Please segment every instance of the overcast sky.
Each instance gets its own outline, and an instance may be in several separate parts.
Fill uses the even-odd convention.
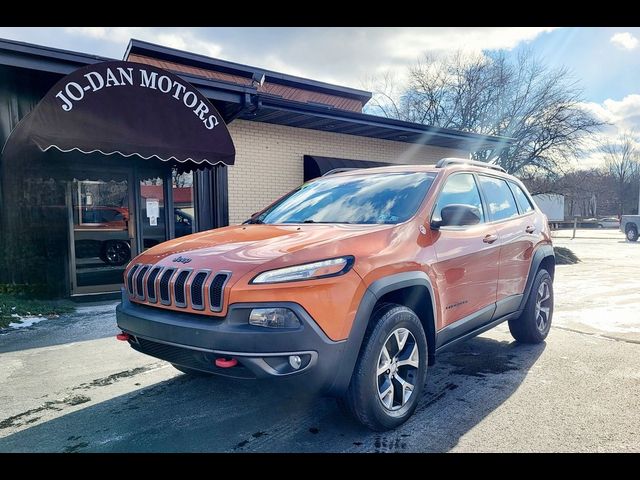
[[[460,49],[475,51],[503,49],[515,52],[522,48],[530,48],[551,65],[568,67],[584,89],[584,95],[590,109],[615,126],[607,132],[613,134],[619,129],[640,128],[640,28],[562,28],[504,27],[383,28],[259,27],[244,28],[232,27],[193,28],[139,27],[109,28],[99,27],[63,27],[50,28],[0,27],[0,37],[18,40],[121,59],[131,37],[236,62],[357,88],[365,88],[367,77],[392,70],[400,77],[425,52],[444,52]]]

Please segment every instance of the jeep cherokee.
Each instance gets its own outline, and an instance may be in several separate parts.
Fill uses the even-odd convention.
[[[364,425],[376,430],[392,429],[405,421],[415,410],[426,380],[427,368],[444,349],[506,321],[517,342],[542,342],[549,332],[553,310],[553,281],[555,262],[547,221],[521,182],[497,166],[460,159],[442,159],[436,166],[407,165],[334,172],[303,184],[241,224],[195,234],[159,244],[133,259],[126,269],[122,303],[117,307],[118,337],[139,351],[167,361],[186,374],[217,374],[246,378],[274,378],[337,397],[340,405]]]

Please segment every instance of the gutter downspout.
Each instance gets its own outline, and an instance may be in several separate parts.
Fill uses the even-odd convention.
[[[242,115],[248,113],[253,114],[262,108],[262,102],[258,98],[257,93],[253,94],[245,93],[242,102],[242,106],[227,119],[225,119],[226,124],[229,124]]]

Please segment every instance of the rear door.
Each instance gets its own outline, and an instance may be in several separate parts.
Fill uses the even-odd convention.
[[[535,212],[527,197],[517,184],[495,176],[478,174],[480,186],[486,202],[489,216],[497,231],[498,239],[497,243],[500,247],[499,270],[497,290],[497,306],[494,319],[517,310],[520,304],[531,262],[534,245],[542,227],[536,224]],[[516,201],[516,197],[521,197],[520,202]]]
[[[482,214],[481,222],[476,225],[461,227],[442,227],[433,233],[437,262],[434,266],[441,302],[438,330],[447,327],[447,334],[439,336],[437,343],[441,344],[465,331],[470,330],[490,320],[495,306],[497,287],[499,252],[496,229],[487,223],[488,219],[481,198],[476,180],[472,173],[454,173],[447,178],[443,187],[439,194],[432,218],[440,218],[440,212],[443,207],[453,204],[461,204],[470,205],[478,209]]]

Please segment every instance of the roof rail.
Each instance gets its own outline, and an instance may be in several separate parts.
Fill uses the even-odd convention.
[[[342,167],[340,168],[335,168],[326,172],[321,176],[323,177],[334,174],[349,171],[355,170],[359,170],[361,168],[347,167]]]
[[[459,158],[443,158],[436,163],[436,168],[443,168],[449,165],[455,164],[464,165],[469,165],[487,168],[507,173],[505,169],[501,166],[484,162],[467,159]]]

